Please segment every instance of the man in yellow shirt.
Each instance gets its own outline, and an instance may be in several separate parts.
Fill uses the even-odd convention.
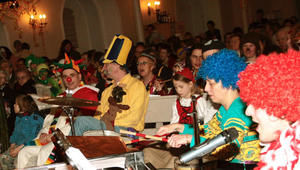
[[[100,113],[93,117],[81,116],[76,119],[75,124],[75,132],[77,136],[81,136],[85,131],[92,130],[97,130],[106,129],[107,124],[102,121],[103,116],[107,114],[111,114],[112,110],[115,110],[110,101],[109,103],[110,98],[114,96],[115,89],[118,88],[123,90],[126,94],[122,96],[118,102],[117,100],[117,105],[127,106],[127,110],[125,109],[116,109],[118,110],[115,116],[113,125],[116,132],[121,128],[126,128],[124,129],[132,128],[137,131],[142,131],[144,128],[144,121],[146,112],[148,106],[149,96],[143,83],[139,80],[131,76],[128,72],[126,66],[126,61],[133,42],[126,37],[121,35],[116,35],[113,40],[109,48],[109,49],[105,55],[104,66],[102,71],[106,74],[107,77],[113,79],[112,85],[107,88],[103,91],[100,104],[96,110]]]

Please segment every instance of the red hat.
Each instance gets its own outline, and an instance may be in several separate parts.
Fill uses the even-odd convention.
[[[176,74],[177,74],[181,75],[190,80],[193,82],[195,82],[195,80],[194,76],[192,72],[189,68],[186,67],[181,70],[176,72]]]

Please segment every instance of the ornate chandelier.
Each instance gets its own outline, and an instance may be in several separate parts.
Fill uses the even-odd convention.
[[[4,0],[4,3],[3,0],[2,0],[0,4],[0,22],[4,23],[5,21],[5,19],[11,20],[13,21],[15,30],[19,33],[19,36],[21,39],[22,35],[22,28],[19,27],[19,21],[21,16],[25,14],[28,14],[29,16],[33,14],[36,14],[36,4],[41,0]]]

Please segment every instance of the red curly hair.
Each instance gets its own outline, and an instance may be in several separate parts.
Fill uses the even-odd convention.
[[[262,55],[256,59],[256,63],[249,64],[245,70],[239,74],[239,78],[238,85],[240,89],[240,96],[242,100],[248,104],[252,104],[255,108],[259,108],[266,109],[268,114],[294,122],[300,119],[300,52],[298,51],[290,50],[286,53],[279,54],[273,53],[268,56]]]

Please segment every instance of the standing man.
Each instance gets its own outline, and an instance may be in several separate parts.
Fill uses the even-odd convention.
[[[139,80],[131,76],[127,71],[126,62],[132,43],[130,39],[122,35],[116,35],[113,40],[104,58],[104,66],[102,70],[106,75],[107,77],[112,79],[112,85],[107,88],[103,91],[100,104],[97,109],[100,114],[93,118],[84,116],[78,117],[75,122],[75,132],[78,136],[82,135],[85,131],[92,130],[96,130],[105,129],[109,126],[112,126],[117,131],[121,128],[126,128],[124,129],[132,128],[137,131],[142,131],[144,128],[144,121],[147,108],[148,104],[149,96],[147,92],[143,83]],[[111,117],[109,121],[104,121],[109,118],[107,117]],[[115,92],[121,94],[116,96]],[[112,97],[115,102],[111,102]],[[124,107],[120,107],[118,106],[126,106]]]

